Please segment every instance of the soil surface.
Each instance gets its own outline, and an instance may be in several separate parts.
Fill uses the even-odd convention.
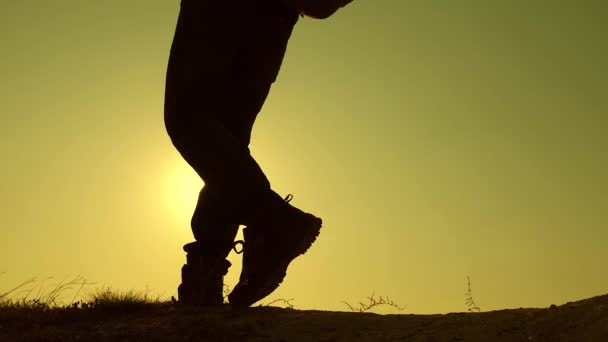
[[[0,308],[0,341],[277,341],[328,341],[551,341],[591,341],[608,342],[608,294],[588,299],[542,309],[514,309],[477,313],[453,313],[441,315],[381,315],[369,313],[314,311],[303,311],[270,307],[256,307],[234,312],[229,306],[213,309],[187,308],[169,304],[152,304],[130,309],[79,309],[21,312],[9,312]]]

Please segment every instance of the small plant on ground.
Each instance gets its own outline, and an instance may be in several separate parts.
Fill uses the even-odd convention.
[[[353,312],[367,312],[371,310],[380,306],[387,306],[392,307],[400,311],[404,310],[405,308],[404,306],[400,306],[388,297],[384,297],[380,296],[376,298],[373,292],[372,295],[366,298],[368,302],[360,302],[356,305],[353,305],[347,302],[343,301],[344,304]]]
[[[149,289],[142,291],[131,290],[127,291],[116,291],[108,287],[103,288],[89,292],[85,287],[93,284],[86,281],[84,277],[79,276],[69,281],[64,280],[49,287],[47,283],[52,277],[39,281],[35,277],[27,280],[7,291],[0,293],[0,309],[7,311],[39,311],[46,312],[51,310],[55,311],[87,309],[130,311],[144,308],[151,304],[159,304],[164,303],[160,296],[152,296]],[[66,294],[74,290],[74,295],[67,297]],[[63,298],[71,300],[68,304],[64,304]]]
[[[152,296],[149,289],[142,291],[129,290],[127,291],[121,291],[113,290],[109,287],[104,287],[88,295],[88,299],[84,305],[100,309],[117,310],[136,310],[145,308],[148,304],[160,304],[166,302],[159,296]]]
[[[467,278],[467,290],[465,294],[465,298],[466,304],[468,307],[468,311],[471,312],[481,312],[481,310],[476,304],[473,298],[472,293],[470,277],[468,275]]]
[[[263,303],[258,305],[258,307],[262,307],[275,306],[274,304],[279,303],[283,305],[281,307],[290,309],[294,309],[295,308],[291,301],[293,301],[293,298],[289,299],[278,298],[280,299],[276,299],[267,303]]]

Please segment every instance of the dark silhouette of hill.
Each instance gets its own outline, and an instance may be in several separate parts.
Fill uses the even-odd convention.
[[[270,307],[256,307],[234,312],[227,306],[214,309],[202,309],[179,307],[172,303],[149,304],[130,307],[95,307],[36,310],[11,307],[0,308],[0,341],[288,341],[526,341],[608,341],[608,294],[558,306],[553,305],[548,308],[526,308],[477,313],[457,313],[429,315],[402,314],[398,315],[381,315],[369,313],[315,311],[303,311]]]

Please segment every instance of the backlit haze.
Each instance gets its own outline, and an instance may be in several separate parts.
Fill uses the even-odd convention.
[[[355,303],[372,294],[390,297],[409,313],[439,313],[464,311],[467,274],[471,277],[474,299],[482,311],[520,307],[541,307],[608,293],[608,152],[608,57],[606,5],[596,0],[559,5],[553,1],[452,1],[357,0],[329,20],[301,19],[294,30],[281,73],[254,128],[251,150],[280,195],[294,194],[293,204],[323,218],[325,224],[315,245],[293,263],[283,285],[267,299],[290,298],[297,309],[348,310],[342,301]],[[193,240],[188,222],[202,183],[174,149],[164,129],[162,115],[166,64],[180,1],[65,1],[4,1],[0,6],[0,151],[2,158],[0,192],[0,293],[34,276],[55,278],[48,283],[80,275],[97,284],[125,290],[149,289],[164,296],[176,295],[181,265],[186,261],[181,246]],[[233,287],[240,273],[240,256],[230,254],[234,264],[225,282]]]

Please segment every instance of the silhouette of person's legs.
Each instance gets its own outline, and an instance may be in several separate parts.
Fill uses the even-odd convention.
[[[272,191],[268,180],[251,155],[248,147],[254,122],[277,76],[293,26],[297,20],[297,12],[282,7],[279,0],[270,0],[266,2],[238,1],[231,2],[196,0],[183,0],[168,64],[165,100],[165,124],[172,141],[179,152],[205,182],[192,219],[192,229],[197,242],[184,245],[188,260],[182,271],[182,283],[178,289],[180,301],[206,305],[221,304],[222,279],[230,264],[225,258],[233,245],[239,223],[253,228],[247,235],[268,243],[246,243],[247,270],[233,293],[231,302],[244,306],[249,305],[274,290],[282,280],[288,264],[298,255],[303,254],[313,241],[320,228],[320,220],[286,204],[279,195]],[[282,244],[284,248],[264,253],[275,244]],[[260,239],[265,235],[274,239]]]
[[[279,41],[279,46],[256,46],[256,37],[251,35],[251,23],[248,19],[252,13],[243,8],[237,9],[221,2],[183,0],[181,6],[167,71],[165,102],[165,121],[167,130],[175,147],[205,182],[192,218],[191,225],[196,242],[183,246],[188,255],[188,263],[181,272],[185,286],[189,278],[196,288],[205,287],[198,279],[201,272],[208,272],[207,277],[217,278],[225,273],[230,264],[223,261],[232,247],[238,226],[252,220],[266,201],[276,200],[277,195],[270,190],[270,184],[259,166],[251,156],[248,148],[254,121],[266,98],[280,66],[286,44]],[[210,298],[199,298],[199,302],[217,301],[217,284],[213,284]],[[290,31],[283,34],[288,37],[293,24],[284,27]],[[270,47],[276,51],[267,51]]]

